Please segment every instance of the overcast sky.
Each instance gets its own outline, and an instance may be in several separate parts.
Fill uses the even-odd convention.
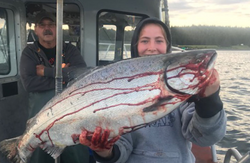
[[[202,25],[228,26],[239,27],[250,27],[250,0],[168,0],[170,21],[170,26],[181,26]]]

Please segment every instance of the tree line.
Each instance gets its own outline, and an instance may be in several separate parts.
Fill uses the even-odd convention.
[[[175,26],[171,27],[172,40],[172,44],[175,45],[215,45],[223,47],[227,47],[239,45],[245,45],[250,47],[250,28],[230,27],[207,26],[190,26],[182,27]]]
[[[240,45],[250,46],[250,28],[230,27],[207,26],[186,26],[184,27],[174,26],[169,30],[171,31],[172,39],[172,43],[174,46],[181,45],[216,45],[222,47],[228,47]],[[102,28],[99,33],[99,39],[104,42],[108,40],[115,40],[116,32],[112,29],[108,29]],[[133,32],[133,31],[128,30],[130,31],[125,31],[125,37],[124,39],[126,43],[130,43],[132,38]]]

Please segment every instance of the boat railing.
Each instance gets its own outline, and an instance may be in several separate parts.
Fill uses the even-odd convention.
[[[217,158],[217,154],[215,145],[212,145],[211,148],[212,158],[213,162],[218,162]]]
[[[247,162],[249,163],[250,159],[250,151],[249,151],[244,155],[242,156],[237,149],[233,148],[231,149],[229,149],[226,154],[224,159],[224,163],[230,163],[231,157],[231,156],[235,156],[233,157],[238,161],[235,163],[247,163]]]
[[[115,46],[115,43],[99,43],[99,45],[102,45],[107,46],[107,47],[104,54],[105,54],[103,58],[106,59],[106,58],[109,54],[110,51],[115,51],[113,50],[115,49],[110,47],[114,46],[113,47]],[[125,58],[129,58],[130,56],[129,57],[130,53],[130,44],[125,44],[124,43],[123,48],[124,53],[123,54]],[[129,50],[127,50],[127,47],[129,47]]]
[[[114,50],[115,46],[115,43],[105,43],[103,42],[98,44],[103,47],[101,49],[100,51],[102,51],[101,56],[98,57],[102,60],[108,60],[113,59],[115,54],[114,55],[115,48]],[[126,43],[123,46],[123,59],[131,58],[130,46],[131,46],[130,44]],[[185,50],[182,49],[177,47],[172,46],[172,53],[184,52]]]

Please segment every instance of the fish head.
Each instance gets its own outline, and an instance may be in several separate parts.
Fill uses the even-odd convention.
[[[176,54],[176,56],[173,55],[173,58],[167,60],[167,65],[165,73],[165,81],[168,88],[173,92],[180,94],[185,94],[194,95],[199,93],[199,91],[206,87],[208,84],[213,71],[217,54],[215,50],[203,50],[201,51],[193,51],[182,53]]]

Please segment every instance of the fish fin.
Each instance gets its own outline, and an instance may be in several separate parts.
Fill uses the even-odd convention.
[[[66,146],[60,146],[62,147],[55,146],[51,147],[53,146],[47,146],[45,145],[41,148],[45,151],[55,159],[60,156],[63,151],[64,150]]]
[[[168,96],[164,98],[159,99],[156,103],[150,106],[143,109],[143,112],[151,112],[157,110],[159,107],[161,105],[167,101],[169,101],[173,99],[174,97],[175,96],[170,96],[172,95]]]
[[[19,156],[18,154],[17,145],[18,140],[19,142],[20,137],[14,137],[16,138],[8,139],[4,140],[0,142],[0,152],[12,163],[23,163],[23,162]]]
[[[34,118],[33,116],[32,118],[28,119],[26,123],[26,128],[28,126],[33,122]]]

